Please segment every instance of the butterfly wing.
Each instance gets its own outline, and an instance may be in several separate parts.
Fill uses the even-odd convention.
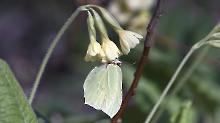
[[[105,108],[102,109],[104,113],[105,111],[111,118],[117,113],[121,106],[122,100],[122,73],[120,67],[118,65],[110,64],[109,63],[107,70],[108,68],[108,79],[109,95],[109,106]]]
[[[85,104],[87,104],[93,107],[98,110],[102,110],[104,112],[112,118],[118,111],[120,108],[122,100],[122,90],[121,92],[122,86],[122,75],[120,67],[116,65],[112,64],[106,64],[95,68],[90,72],[85,81],[84,86],[84,90]]]

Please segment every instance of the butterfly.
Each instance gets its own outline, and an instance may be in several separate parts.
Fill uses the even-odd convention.
[[[121,66],[121,62],[120,61],[116,59],[111,63],[104,64],[100,66],[96,67],[90,72],[85,81],[83,86],[84,90],[84,93],[85,103],[98,110],[101,110],[107,114],[110,118],[114,117],[120,108],[121,107],[122,99],[122,74],[120,66]]]

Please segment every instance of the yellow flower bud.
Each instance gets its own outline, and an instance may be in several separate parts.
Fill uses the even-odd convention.
[[[102,60],[102,62],[111,62],[117,58],[119,58],[122,54],[121,52],[115,44],[115,43],[110,40],[111,39],[106,38],[102,38],[102,46],[101,44],[102,49],[104,52],[106,56],[107,57],[103,57]]]
[[[121,29],[122,30],[117,30],[117,32],[119,36],[119,40],[121,47],[123,53],[127,55],[130,51],[131,48],[134,48],[138,43],[139,45],[139,39],[142,39],[143,37],[141,35],[134,32]]]
[[[104,56],[105,58],[105,54],[102,49],[100,44],[94,39],[96,38],[92,38],[92,40],[91,40],[87,50],[87,53],[85,57],[85,61],[90,61],[91,60],[93,62],[97,60],[101,60]]]

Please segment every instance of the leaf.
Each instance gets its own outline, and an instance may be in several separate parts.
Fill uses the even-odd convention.
[[[84,86],[84,90],[85,104],[87,104],[98,110],[102,110],[104,112],[112,118],[118,111],[120,108],[122,100],[122,75],[120,67],[118,65],[110,64],[104,64],[104,65],[97,67],[94,68],[89,74],[86,79],[83,88]]]
[[[31,107],[18,82],[15,78],[12,72],[6,62],[0,59],[0,123],[38,123],[37,119]]]
[[[188,101],[184,102],[180,109],[175,113],[173,115],[170,120],[170,123],[189,123],[189,113],[191,106],[192,102],[191,101]]]

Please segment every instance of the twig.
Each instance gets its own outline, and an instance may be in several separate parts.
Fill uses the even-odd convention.
[[[119,118],[121,115],[123,111],[127,105],[132,96],[136,93],[136,89],[139,82],[139,80],[142,74],[142,72],[147,61],[149,52],[152,44],[152,38],[154,30],[154,28],[160,16],[162,16],[162,8],[163,0],[158,0],[156,8],[151,20],[147,28],[147,33],[145,41],[144,49],[142,55],[141,60],[137,69],[134,76],[136,76],[135,77],[132,84],[123,101],[122,105],[120,109],[113,119],[111,123],[116,123]]]

